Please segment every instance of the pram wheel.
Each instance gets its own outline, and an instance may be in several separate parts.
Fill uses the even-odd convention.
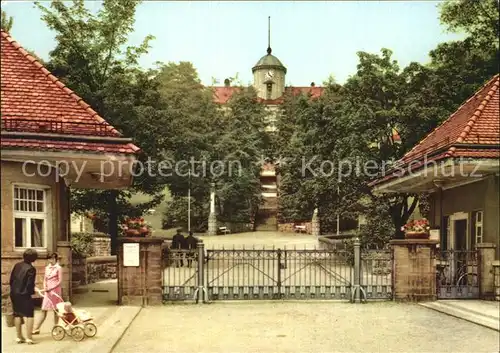
[[[84,326],[84,331],[86,336],[89,337],[93,337],[95,336],[97,332],[97,328],[95,324],[91,323],[86,323]]]
[[[63,340],[66,334],[65,330],[62,326],[58,325],[54,326],[51,333],[54,340],[58,341]]]
[[[76,341],[82,341],[85,337],[85,333],[83,328],[79,326],[77,326],[71,329],[71,334],[72,338]]]

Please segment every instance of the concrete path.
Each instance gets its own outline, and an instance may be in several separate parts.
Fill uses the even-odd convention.
[[[320,247],[317,237],[306,234],[257,231],[255,232],[210,236],[199,236],[205,244],[206,249],[217,248],[225,248],[232,249],[233,247],[237,249],[254,247],[261,250],[264,246],[266,249],[279,248],[283,249],[285,247],[291,249],[295,248],[300,249],[312,249]]]
[[[440,300],[440,301],[424,303],[419,304],[425,307],[464,320],[499,331],[500,331],[500,302],[476,300]]]
[[[53,316],[50,312],[48,317],[42,326],[40,335],[33,336],[36,344],[32,345],[22,344],[15,344],[16,337],[15,328],[8,328],[2,324],[2,352],[11,353],[49,352],[54,353],[77,352],[109,352],[121,337],[130,324],[140,311],[141,307],[116,306],[116,280],[110,280],[96,283],[88,286],[88,291],[74,296],[73,300],[73,304],[76,309],[81,309],[89,311],[94,317],[97,328],[97,335],[92,338],[87,338],[80,342],[75,342],[71,337],[67,336],[61,341],[56,341],[52,339],[51,332],[53,325]],[[40,313],[38,310],[35,314],[35,320],[38,320]],[[23,333],[27,329],[23,326]],[[6,320],[3,316],[1,320]]]
[[[417,305],[388,302],[380,303],[356,304],[318,301],[305,303],[289,302],[262,302],[218,303],[206,305],[177,305],[143,309],[112,352],[119,353],[154,352],[191,353],[287,353],[381,352],[416,353],[442,352],[491,353],[499,351],[499,337],[497,332],[449,316],[445,316]]]

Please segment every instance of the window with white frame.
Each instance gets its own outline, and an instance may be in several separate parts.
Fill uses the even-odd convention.
[[[14,188],[14,235],[15,239],[14,244],[16,248],[30,248],[28,247],[42,248],[47,247],[47,224],[48,220],[46,203],[47,193],[45,189],[34,186],[16,186]]]
[[[472,245],[474,246],[479,243],[483,243],[483,211],[474,211],[476,212],[472,212],[472,239],[471,239],[473,243]]]
[[[484,242],[483,241],[483,211],[478,211],[476,212],[475,213],[475,238],[476,244]]]

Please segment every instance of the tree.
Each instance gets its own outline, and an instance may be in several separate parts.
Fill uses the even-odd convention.
[[[180,173],[176,173],[165,179],[173,197],[167,208],[165,216],[165,226],[187,226],[187,196],[189,187],[191,193],[192,225],[194,230],[201,231],[206,230],[209,211],[209,200],[211,184],[216,183],[218,217],[220,221],[228,222],[249,223],[260,201],[259,167],[254,163],[262,154],[267,144],[266,135],[263,130],[265,113],[263,106],[257,102],[256,94],[253,89],[240,87],[238,92],[233,95],[227,106],[221,108],[214,103],[212,89],[201,84],[196,71],[190,62],[168,63],[161,67],[157,79],[160,85],[160,94],[169,112],[171,128],[175,133],[162,143],[164,157],[178,162],[189,161],[189,165],[184,165]]]
[[[445,0],[440,6],[441,10],[440,15],[441,22],[447,25],[448,30],[455,32],[464,31],[480,45],[495,46],[498,50],[500,33],[500,24],[499,19],[500,5],[498,0]]]
[[[218,217],[221,221],[243,223],[250,223],[256,214],[261,201],[260,171],[262,166],[258,161],[265,155],[270,142],[269,135],[265,132],[267,112],[262,104],[258,101],[256,91],[251,87],[241,87],[229,100],[226,110],[220,110],[222,132],[220,136],[215,142],[215,159],[221,162],[226,170],[220,171],[213,181],[218,187]]]
[[[5,11],[1,10],[1,29],[7,32],[10,32],[12,28],[13,24],[13,17],[7,15],[7,14]]]
[[[61,1],[53,0],[49,9],[39,2],[35,3],[42,12],[42,18],[49,28],[55,31],[57,44],[54,50],[50,52],[50,61],[46,66],[69,87],[75,91],[102,116],[125,135],[132,137],[145,153],[139,157],[143,162],[147,155],[155,159],[157,150],[155,140],[151,138],[150,132],[160,125],[165,114],[158,104],[159,98],[156,82],[152,78],[154,73],[141,70],[137,65],[138,58],[147,51],[152,36],[147,37],[139,47],[125,47],[129,36],[133,29],[135,10],[139,2],[134,0],[105,0],[96,16],[86,9],[83,0],[74,0],[70,6]],[[135,179],[132,190],[141,191],[152,196],[151,202],[134,206],[128,201],[131,191],[103,190],[75,190],[72,194],[72,211],[79,212],[93,210],[108,222],[112,245],[112,253],[116,252],[119,220],[125,216],[139,215],[146,209],[150,208],[161,200],[162,195],[158,193],[162,188],[160,179],[144,174]]]

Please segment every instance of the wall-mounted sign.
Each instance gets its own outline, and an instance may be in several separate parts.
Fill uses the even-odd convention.
[[[432,240],[439,241],[440,239],[440,230],[438,229],[433,229],[431,230],[430,231],[430,235],[429,239]],[[439,248],[439,243],[438,246]]]
[[[124,243],[123,246],[123,266],[126,267],[138,267],[140,264],[140,244],[136,243]]]

